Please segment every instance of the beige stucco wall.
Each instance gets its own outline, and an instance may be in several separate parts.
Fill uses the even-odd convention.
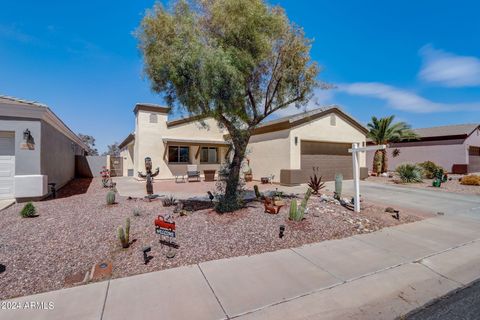
[[[138,171],[145,172],[144,161],[145,157],[150,157],[152,160],[153,168],[159,167],[161,173],[156,177],[159,179],[171,179],[177,174],[186,174],[186,164],[170,164],[164,159],[166,146],[162,139],[164,138],[200,140],[208,140],[223,141],[223,137],[224,131],[218,128],[216,122],[212,119],[205,119],[206,128],[197,122],[192,122],[168,128],[167,125],[168,116],[164,113],[138,110],[136,117],[134,161],[135,177]],[[220,164],[200,164],[200,156],[195,159],[199,146],[190,146],[190,160],[191,164],[197,164],[198,168],[201,172],[206,169],[219,169]],[[223,161],[227,149],[219,146],[219,159]],[[156,123],[150,123],[150,115],[154,113],[157,117]]]
[[[274,176],[273,182],[280,182],[280,170],[285,169],[301,169],[301,140],[320,141],[327,142],[360,143],[364,145],[366,140],[365,134],[337,115],[333,115],[336,117],[336,126],[330,125],[330,114],[325,116],[291,129],[257,135],[252,136],[247,149],[254,180],[258,180],[262,177],[267,177],[273,174]],[[360,156],[360,164],[363,168],[366,164],[365,155],[363,152]],[[295,137],[298,137],[298,141],[295,145]]]
[[[252,170],[254,180],[260,180],[261,177],[268,177],[274,174],[273,182],[279,182],[280,178],[280,169],[290,169],[290,130],[283,130],[274,132],[256,135],[252,136],[247,147],[247,157],[250,161],[250,166]]]
[[[366,141],[366,137],[364,133],[359,130],[341,117],[336,114],[328,114],[323,117],[319,118],[307,123],[291,129],[290,135],[291,145],[290,153],[291,169],[300,169],[301,163],[300,141],[303,140],[327,142],[358,143],[365,145]],[[366,159],[365,153],[361,153],[359,157],[361,167],[365,167]],[[336,121],[335,125],[331,125],[331,116],[334,116]],[[298,137],[298,142],[296,146],[294,141],[295,137]]]
[[[120,155],[123,159],[123,176],[128,176],[128,170],[130,169],[134,169],[134,161],[133,163],[134,155],[134,143],[133,141],[127,145],[123,148],[121,149],[120,154]],[[134,174],[135,176],[135,172],[134,170]]]

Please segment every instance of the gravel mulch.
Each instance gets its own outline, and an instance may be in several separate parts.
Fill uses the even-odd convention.
[[[436,191],[450,192],[457,193],[467,194],[480,195],[480,186],[470,185],[462,185],[459,181],[460,176],[452,176],[453,179],[441,184],[441,187],[437,188],[432,186],[433,179],[425,179],[420,183],[402,183],[398,178],[378,177],[372,176],[367,178],[368,182],[369,181],[391,185],[397,185],[407,187],[425,189]]]
[[[173,207],[163,208],[161,201],[146,202],[141,199],[133,199],[117,196],[117,204],[110,206],[105,205],[106,189],[102,189],[100,179],[80,179],[74,181],[59,191],[59,199],[35,202],[39,216],[35,218],[21,218],[18,214],[24,204],[16,204],[0,213],[0,263],[6,265],[6,272],[0,274],[0,299],[4,299],[58,289],[66,287],[65,280],[81,272],[86,273],[96,263],[109,260],[113,265],[113,278],[121,277],[233,256],[250,255],[331,239],[337,239],[361,233],[367,233],[386,227],[421,220],[419,216],[402,210],[399,222],[383,211],[385,207],[364,203],[365,210],[359,215],[331,202],[322,202],[319,197],[313,196],[309,202],[307,218],[301,222],[288,221],[288,209],[290,200],[286,199],[286,205],[277,216],[265,213],[260,202],[252,202],[245,208],[234,213],[220,215],[209,209],[193,212],[184,216],[174,215],[177,226],[177,237],[176,242],[179,246],[173,259],[165,258],[168,248],[159,243],[160,236],[154,233],[153,219],[160,213],[173,213]],[[131,219],[131,239],[135,240],[128,249],[122,249],[117,238],[117,227],[124,224],[127,217]],[[151,246],[153,259],[145,266],[141,249],[145,246]],[[285,236],[280,240],[278,233],[280,224],[286,225]],[[134,209],[140,211],[140,216],[133,216]]]

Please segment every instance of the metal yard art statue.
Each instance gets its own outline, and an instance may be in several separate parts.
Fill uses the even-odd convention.
[[[150,157],[146,157],[145,160],[145,165],[146,173],[144,174],[139,171],[138,176],[142,178],[146,178],[146,188],[147,194],[146,198],[151,199],[157,198],[159,196],[157,195],[153,195],[153,186],[152,184],[153,178],[159,174],[159,170],[158,166],[153,174],[152,169],[152,162]]]

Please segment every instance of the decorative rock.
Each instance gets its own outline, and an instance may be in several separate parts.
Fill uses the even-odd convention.
[[[387,207],[385,210],[385,212],[390,213],[395,213],[395,209],[391,207]]]

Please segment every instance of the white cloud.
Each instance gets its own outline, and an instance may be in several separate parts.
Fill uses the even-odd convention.
[[[388,106],[395,109],[409,112],[418,113],[447,112],[471,110],[469,111],[480,110],[480,103],[461,103],[457,104],[439,103],[429,100],[415,93],[388,85],[381,83],[371,82],[373,83],[361,83],[343,84],[338,86],[338,90],[353,95],[357,95],[370,97],[385,100]]]
[[[475,57],[467,56],[459,56],[442,50],[436,49],[431,45],[427,45],[420,49],[420,54],[423,59],[423,64],[418,76],[424,81],[428,82],[437,83],[449,87],[480,86],[480,59]]]

